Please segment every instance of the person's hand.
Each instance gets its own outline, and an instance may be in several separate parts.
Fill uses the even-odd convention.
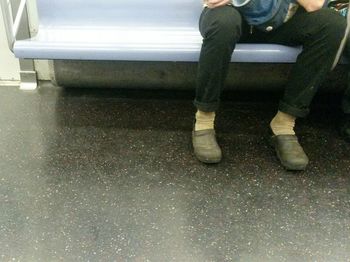
[[[231,3],[231,0],[206,0],[205,3],[210,8],[214,8],[226,5]]]
[[[316,11],[322,8],[325,3],[325,0],[297,0],[297,1],[307,12],[311,12]]]

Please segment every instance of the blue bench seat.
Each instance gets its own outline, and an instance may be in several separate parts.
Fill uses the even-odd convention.
[[[37,0],[39,27],[37,35],[31,39],[19,40],[14,44],[14,52],[17,58],[41,59],[88,60],[152,61],[170,61],[193,62],[198,61],[202,38],[198,30],[198,22],[202,7],[200,0],[156,0],[152,2],[141,0],[120,1],[116,0],[105,0],[101,2],[94,0],[49,0]],[[232,62],[267,63],[294,63],[301,49],[279,45],[263,44],[238,44],[232,58]]]

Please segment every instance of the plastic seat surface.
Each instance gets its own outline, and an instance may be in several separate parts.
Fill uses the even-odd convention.
[[[198,61],[202,40],[198,27],[198,23],[202,8],[201,0],[176,0],[160,1],[128,0],[130,1],[112,0],[97,1],[93,0],[37,0],[39,20],[39,27],[38,34],[31,39],[16,41],[14,48],[15,55],[19,58],[44,59],[99,60],[161,61],[178,61],[193,62]],[[233,62],[280,63],[294,63],[301,48],[288,47],[279,45],[263,44],[238,44],[232,57]]]

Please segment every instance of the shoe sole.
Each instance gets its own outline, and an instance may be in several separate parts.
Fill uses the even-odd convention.
[[[198,160],[203,163],[208,164],[216,164],[220,162],[221,162],[221,158],[217,159],[208,159],[199,157],[196,155],[195,155]]]
[[[291,165],[283,161],[281,157],[280,156],[279,152],[275,149],[277,156],[280,162],[284,168],[288,171],[304,171],[306,169],[307,165]]]
[[[269,143],[272,148],[273,148],[276,153],[277,157],[284,168],[288,171],[304,171],[306,169],[307,165],[291,165],[282,160],[282,159],[279,152],[276,148],[275,144],[272,137],[269,138]]]

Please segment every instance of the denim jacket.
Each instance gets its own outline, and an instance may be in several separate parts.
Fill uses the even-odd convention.
[[[255,27],[260,30],[268,32],[274,30],[285,22],[289,10],[290,4],[296,4],[296,0],[232,0],[232,4],[238,9],[249,24]]]

